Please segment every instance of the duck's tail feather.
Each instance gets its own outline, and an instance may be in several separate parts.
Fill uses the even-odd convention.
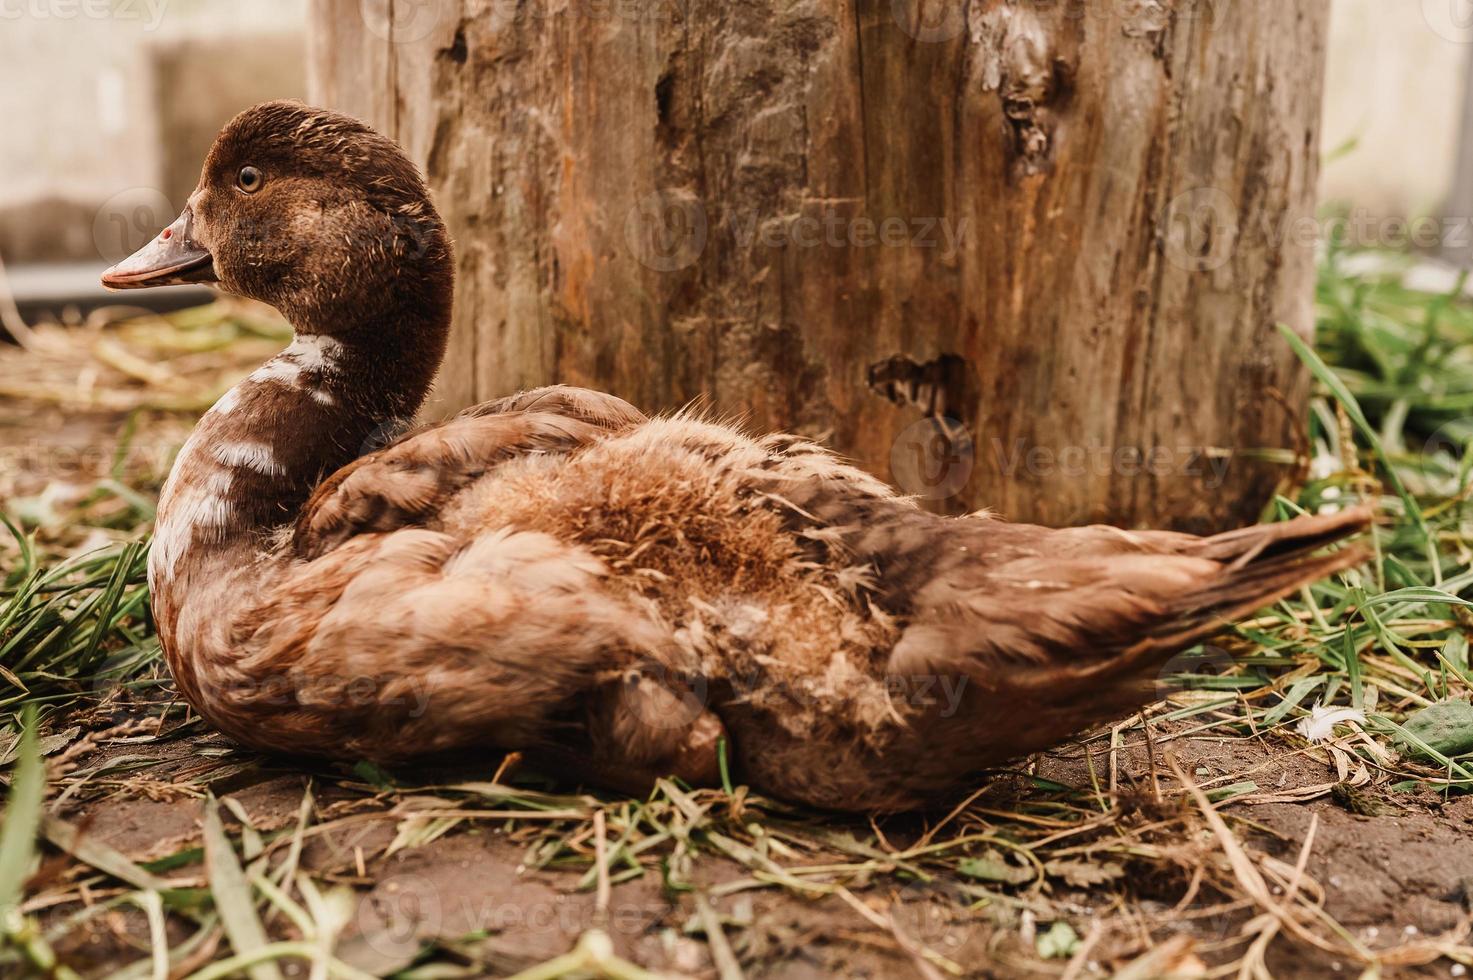
[[[1325,553],[1324,548],[1367,529],[1373,520],[1369,508],[1357,508],[1330,515],[1309,516],[1277,524],[1250,527],[1202,539],[1180,553],[1226,564],[1223,573],[1200,589],[1172,598],[1162,624],[1142,641],[1143,651],[1175,651],[1208,638],[1246,616],[1335,573],[1363,564],[1371,554],[1365,545],[1352,545]]]
[[[1327,576],[1365,562],[1368,551],[1358,544],[1326,552],[1327,547],[1366,528],[1372,519],[1369,509],[1355,510],[1242,529],[1207,538],[1168,532],[1128,532],[1102,527],[1056,531],[1001,524],[978,524],[962,559],[948,566],[917,567],[912,574],[928,584],[917,595],[934,598],[921,608],[892,652],[891,673],[964,671],[986,689],[1039,699],[1094,698],[1102,687],[1148,675],[1176,653],[1231,627],[1235,622]],[[968,562],[964,557],[982,553],[991,541],[993,561]]]
[[[1309,553],[1364,531],[1372,524],[1373,512],[1369,507],[1356,507],[1335,513],[1299,517],[1285,522],[1247,527],[1204,538],[1195,539],[1194,543],[1182,549],[1182,553],[1242,565],[1283,556]]]
[[[962,709],[926,718],[925,739],[939,758],[965,760],[958,764],[980,769],[1056,745],[1076,733],[1120,717],[1163,696],[1173,656],[1227,630],[1251,614],[1327,576],[1365,562],[1370,550],[1357,544],[1324,550],[1370,526],[1371,511],[1359,509],[1235,531],[1207,538],[1164,532],[1127,532],[1106,528],[1081,528],[1054,532],[1003,525],[977,528],[976,541],[1011,535],[1017,557],[976,570],[969,580],[965,563],[942,572],[955,601],[923,610],[929,619],[911,623],[893,650],[889,668],[897,676],[936,675],[965,681]],[[940,764],[914,776],[915,785],[944,786],[955,767]]]

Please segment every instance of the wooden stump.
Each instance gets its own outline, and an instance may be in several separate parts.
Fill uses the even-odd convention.
[[[987,506],[1008,517],[1057,524],[1091,521],[1212,529],[1252,520],[1291,466],[1307,380],[1274,325],[1312,331],[1313,217],[1327,2],[1245,0],[316,0],[313,16],[314,97],[392,132],[423,163],[458,246],[459,292],[456,332],[438,396],[444,409],[553,381],[600,387],[656,411],[704,398],[719,414],[822,436],[866,467],[951,510]]]

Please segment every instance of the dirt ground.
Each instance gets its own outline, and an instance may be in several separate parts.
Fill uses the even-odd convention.
[[[1172,818],[1191,808],[1172,776],[1157,769],[1160,802],[1150,787],[1152,768],[1140,738],[1128,739],[1117,760],[1123,810],[1120,820],[1079,836],[1079,843],[1108,845],[1113,834],[1161,822],[1166,847],[1180,849],[1180,875],[1156,859],[1122,866],[1115,855],[1099,888],[1065,886],[1047,896],[1088,945],[1068,959],[1041,961],[1026,897],[977,905],[944,881],[902,883],[889,874],[849,880],[847,896],[806,897],[752,879],[750,868],[709,853],[694,864],[690,891],[672,892],[652,873],[612,887],[607,903],[579,884],[586,867],[529,869],[526,829],[516,820],[467,820],[422,845],[393,847],[403,824],[403,792],[382,792],[343,771],[237,752],[193,722],[159,736],[120,733],[94,742],[79,734],[52,756],[67,788],[50,811],[139,864],[175,858],[167,878],[199,884],[203,791],[237,801],[254,830],[266,838],[293,828],[310,778],[317,820],[330,828],[307,839],[300,862],[315,879],[351,885],[358,904],[339,947],[340,959],[374,975],[404,968],[430,943],[442,958],[502,976],[563,954],[593,927],[607,932],[620,956],[661,974],[718,975],[695,896],[712,893],[726,943],[747,976],[777,978],[939,976],[915,949],[932,950],[974,975],[1008,977],[1105,975],[1165,949],[1166,960],[1132,976],[1197,975],[1243,955],[1242,926],[1260,912],[1216,891],[1187,870],[1202,860],[1222,862],[1202,834],[1182,834]],[[1318,824],[1304,873],[1324,890],[1324,910],[1372,950],[1467,930],[1473,890],[1473,797],[1444,800],[1369,790],[1351,800],[1331,791],[1333,764],[1257,741],[1172,736],[1169,727],[1155,732],[1155,752],[1170,753],[1198,780],[1252,780],[1261,790],[1221,809],[1245,845],[1294,864],[1313,820]],[[143,913],[119,909],[72,932],[57,950],[74,967],[99,978],[150,948]],[[885,819],[872,826],[849,817],[803,817],[832,831],[902,850],[938,820],[935,814]],[[1289,936],[1271,944],[1266,965],[1278,977],[1358,975],[1360,970]],[[1088,789],[1083,753],[1076,746],[1036,760],[1035,776]],[[973,804],[978,813],[1024,807],[1035,794],[1005,776]],[[502,760],[412,775],[419,784],[490,779]],[[42,921],[52,925],[108,892],[102,885],[49,908]],[[155,711],[110,713],[114,733],[154,728]],[[1458,977],[1457,967],[1444,961],[1384,975]],[[61,879],[79,874],[62,856],[48,870]],[[181,942],[189,931],[174,923],[170,941]]]

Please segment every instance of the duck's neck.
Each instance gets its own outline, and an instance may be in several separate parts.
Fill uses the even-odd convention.
[[[270,531],[292,521],[320,479],[378,445],[414,416],[424,399],[443,351],[450,311],[448,301],[439,309],[420,304],[413,311],[369,317],[335,338],[299,329],[294,343],[228,392],[201,420],[177,458],[160,500],[148,572],[157,610],[166,618],[197,575],[215,579],[223,568],[242,568],[263,551]]]

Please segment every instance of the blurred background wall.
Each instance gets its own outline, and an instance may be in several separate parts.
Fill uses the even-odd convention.
[[[305,0],[0,0],[0,124],[8,136],[0,141],[0,256],[12,267],[43,262],[108,263],[147,240],[180,209],[196,181],[201,157],[220,126],[244,105],[272,97],[305,97]]]
[[[1473,41],[1473,3],[1468,0],[1333,0],[1326,89],[1321,196],[1326,201],[1349,202],[1380,214],[1413,217],[1437,213],[1451,194]]]
[[[0,252],[24,294],[27,282],[80,283],[148,239],[181,208],[197,177],[199,163],[218,127],[243,106],[272,97],[308,97],[305,61],[306,0],[0,0],[0,123],[8,137],[0,140]],[[1454,193],[1473,39],[1473,0],[1334,0],[1325,128],[1322,199],[1355,204],[1380,216],[1439,215]],[[73,277],[36,278],[28,268],[39,263],[81,263]]]

